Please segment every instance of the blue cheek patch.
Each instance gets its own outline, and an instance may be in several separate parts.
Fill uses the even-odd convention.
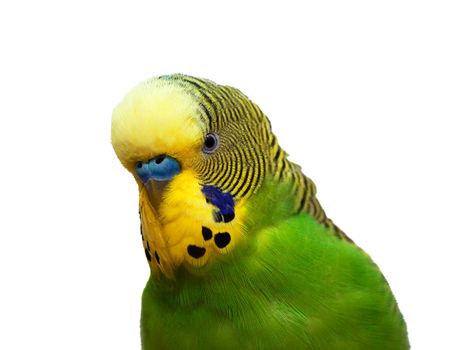
[[[217,207],[219,211],[214,213],[214,220],[217,222],[223,222],[227,223],[233,220],[235,216],[235,212],[234,208],[235,204],[232,195],[228,192],[224,193],[222,190],[215,186],[205,185],[202,188],[202,192],[206,198],[206,201]]]
[[[176,175],[180,173],[181,169],[179,162],[175,159],[169,156],[158,156],[146,162],[139,162],[136,166],[136,173],[143,183],[146,183],[148,180],[153,179],[157,181],[167,181],[172,179]]]

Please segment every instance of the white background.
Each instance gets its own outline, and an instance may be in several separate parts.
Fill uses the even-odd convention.
[[[140,295],[149,272],[140,242],[136,185],[117,161],[110,144],[110,117],[113,108],[131,87],[154,75],[182,72],[239,87],[267,113],[282,146],[317,184],[319,197],[329,216],[377,261],[389,281],[407,321],[413,349],[466,349],[466,223],[467,14],[464,1],[391,1],[256,2],[193,2],[160,1],[127,3],[87,1],[72,2],[58,1],[1,2],[0,9],[0,150],[1,154],[0,287],[0,349],[138,349]]]

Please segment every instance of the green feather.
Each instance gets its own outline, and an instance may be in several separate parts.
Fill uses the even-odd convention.
[[[249,204],[245,240],[221,260],[200,269],[200,273],[195,275],[183,269],[179,270],[175,280],[150,278],[143,293],[141,325],[143,349],[347,349],[409,349],[405,323],[387,283],[378,268],[360,248],[344,240],[338,239],[308,214],[293,215],[293,198],[289,186],[267,179],[260,190],[249,199]]]

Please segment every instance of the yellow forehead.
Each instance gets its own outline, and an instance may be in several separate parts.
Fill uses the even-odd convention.
[[[191,150],[202,141],[203,127],[199,118],[199,106],[196,100],[181,87],[165,81],[151,80],[141,84],[128,93],[120,104],[114,110],[112,118],[112,144],[118,157],[125,167],[131,168],[135,162],[151,158],[160,154],[177,155]]]

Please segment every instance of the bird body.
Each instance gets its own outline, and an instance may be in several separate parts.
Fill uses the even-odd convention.
[[[282,349],[288,347],[296,349],[405,349],[409,348],[405,323],[389,286],[378,268],[364,251],[355,245],[325,214],[316,198],[316,189],[312,181],[302,173],[299,166],[288,161],[286,153],[280,148],[266,117],[257,106],[238,90],[205,80],[183,75],[173,75],[152,79],[135,88],[114,111],[112,127],[112,143],[121,163],[135,176],[140,192],[141,233],[146,256],[151,269],[151,275],[143,293],[141,331],[143,349]]]

